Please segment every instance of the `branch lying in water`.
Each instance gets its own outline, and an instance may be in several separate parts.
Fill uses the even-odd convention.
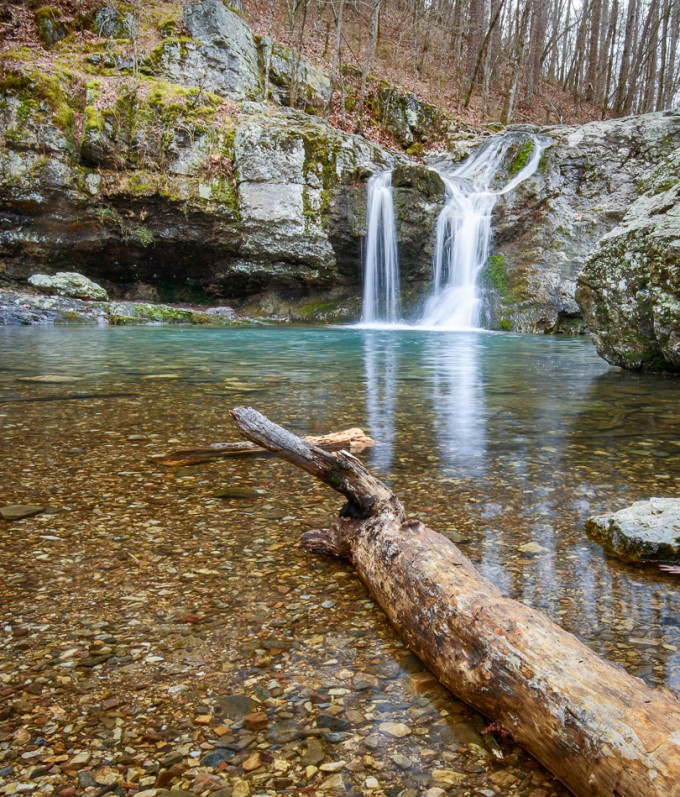
[[[267,449],[252,442],[237,441],[225,443],[214,444],[207,448],[180,450],[170,453],[159,458],[152,458],[156,464],[172,467],[195,465],[231,456],[249,454],[262,454]],[[358,428],[353,428],[322,436],[310,436],[302,439],[325,450],[337,450],[347,448],[354,452],[360,452],[375,445],[375,441]]]

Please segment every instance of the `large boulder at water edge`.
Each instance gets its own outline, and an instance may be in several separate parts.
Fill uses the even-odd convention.
[[[95,282],[76,272],[58,272],[54,275],[40,274],[33,275],[27,280],[31,285],[44,293],[59,296],[99,301],[108,299],[107,291]]]
[[[670,498],[653,498],[646,501],[636,502],[631,506],[611,514],[592,517],[586,522],[586,530],[591,537],[602,544],[607,551],[626,561],[680,562],[680,499]]]
[[[601,240],[579,277],[576,297],[582,309],[600,355],[612,364],[633,369],[680,372],[680,148],[671,159],[676,168],[666,167],[659,176],[656,186],[631,206],[622,223]]]

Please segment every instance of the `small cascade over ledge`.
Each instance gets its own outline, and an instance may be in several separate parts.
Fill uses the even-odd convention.
[[[368,183],[367,210],[367,230],[364,265],[364,282],[363,303],[361,321],[362,325],[387,325],[400,323],[401,314],[396,226],[391,181],[391,170],[372,175]]]
[[[479,277],[488,259],[492,232],[492,213],[498,199],[534,174],[549,140],[527,133],[511,133],[495,137],[485,143],[458,167],[432,169],[444,180],[446,200],[436,222],[432,281],[429,294],[416,320],[408,323],[401,318],[400,285],[396,225],[392,189],[392,171],[385,171],[370,177],[367,190],[367,233],[365,242],[363,302],[360,326],[428,328],[451,330],[473,330],[479,328],[482,305]]]
[[[518,135],[509,134],[497,137],[484,144],[460,166],[448,173],[437,170],[445,183],[447,199],[437,221],[432,287],[417,326],[455,330],[467,330],[479,328],[482,302],[479,285],[479,276],[488,258],[492,232],[491,223],[493,209],[499,197],[512,190],[535,172],[547,143],[533,135],[526,136],[526,141],[517,151]],[[500,185],[503,167],[513,149],[515,153],[509,169],[519,160],[516,173]],[[521,163],[522,152],[527,152],[525,163]]]

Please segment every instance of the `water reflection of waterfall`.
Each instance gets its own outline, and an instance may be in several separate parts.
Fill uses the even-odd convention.
[[[367,229],[364,268],[364,286],[362,315],[361,320],[362,324],[393,324],[399,322],[401,314],[396,228],[390,170],[372,176],[368,182],[367,211]]]
[[[435,431],[443,463],[459,475],[472,472],[480,476],[485,472],[486,444],[485,396],[481,373],[481,349],[483,344],[481,335],[472,334],[460,336],[447,336],[445,340],[435,337],[428,338],[425,350],[426,363],[432,374],[432,399],[436,426]]]
[[[479,275],[488,258],[492,228],[491,223],[492,211],[499,197],[512,190],[536,171],[546,144],[533,135],[526,138],[526,143],[513,134],[495,138],[482,146],[459,167],[450,172],[439,171],[445,183],[447,200],[437,220],[435,253],[431,294],[426,303],[419,325],[461,330],[478,328],[480,321],[481,299],[479,287]],[[499,188],[496,184],[499,174],[513,147],[520,146],[519,153],[528,143],[532,146],[530,155],[514,177]]]
[[[395,422],[395,415],[397,403],[397,382],[399,374],[399,340],[392,336],[370,331],[364,337],[363,343],[364,355],[364,369],[366,385],[367,418],[369,433],[379,443],[370,451],[371,465],[384,472],[389,471],[393,464],[396,437]]]

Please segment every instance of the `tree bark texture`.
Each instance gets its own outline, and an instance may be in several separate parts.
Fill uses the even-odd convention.
[[[666,689],[653,689],[602,658],[539,612],[508,598],[481,576],[454,544],[415,519],[408,519],[397,497],[347,452],[328,453],[282,429],[251,408],[235,408],[231,413],[242,435],[328,483],[350,501],[329,530],[306,532],[302,543],[311,550],[347,558],[404,641],[454,694],[500,725],[576,794],[615,797],[680,797],[680,700]]]

